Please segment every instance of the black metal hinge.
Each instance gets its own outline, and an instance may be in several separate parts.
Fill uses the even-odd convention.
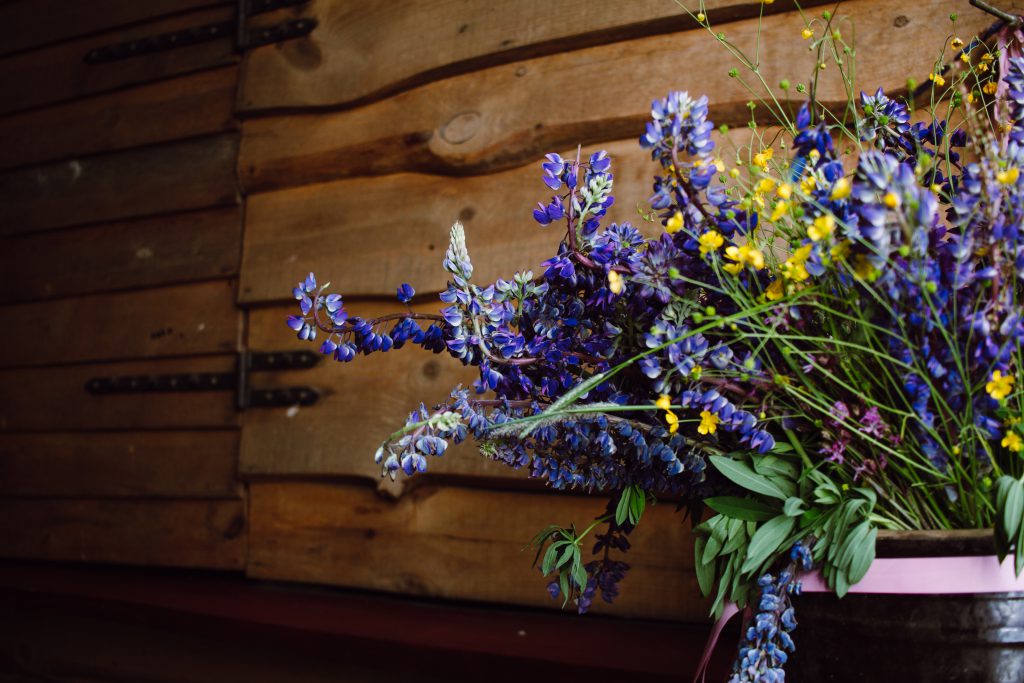
[[[236,17],[222,22],[205,25],[95,48],[85,55],[84,62],[91,64],[106,63],[233,36],[235,40],[235,49],[239,52],[252,48],[302,37],[310,34],[319,23],[315,18],[304,18],[286,21],[275,25],[251,30],[247,27],[247,18],[254,15],[303,4],[309,0],[237,0]]]
[[[93,395],[104,395],[161,392],[182,392],[234,390],[236,394],[236,405],[239,410],[255,407],[283,407],[312,405],[320,398],[320,391],[308,386],[297,386],[278,388],[253,388],[250,383],[250,372],[310,369],[323,360],[323,355],[309,351],[286,351],[262,353],[243,352],[239,357],[235,372],[215,373],[185,373],[161,375],[144,375],[90,378],[85,385],[86,391]]]

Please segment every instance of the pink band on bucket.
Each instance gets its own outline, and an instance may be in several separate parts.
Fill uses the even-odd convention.
[[[1001,562],[994,556],[954,556],[922,558],[881,558],[875,560],[862,580],[850,588],[850,593],[874,594],[901,594],[924,595],[998,593],[1024,591],[1024,573],[1019,578],[1015,573],[1013,560]],[[728,603],[712,630],[693,680],[696,683],[704,681],[707,667],[719,637],[727,622],[740,611],[734,603]],[[831,592],[819,570],[799,577],[802,592]]]

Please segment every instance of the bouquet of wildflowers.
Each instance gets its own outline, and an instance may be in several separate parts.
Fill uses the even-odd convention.
[[[608,506],[587,529],[548,527],[533,540],[551,594],[585,612],[596,596],[612,601],[629,566],[620,557],[647,504],[669,498],[689,507],[695,520],[697,577],[718,615],[729,602],[755,609],[735,663],[734,680],[781,680],[796,624],[791,597],[799,589],[799,572],[816,567],[840,597],[865,574],[873,559],[877,530],[994,528],[1000,554],[1014,554],[1018,573],[1024,565],[1024,432],[1021,391],[1024,273],[1024,60],[1013,56],[1016,46],[954,39],[923,90],[927,106],[915,113],[914,99],[864,93],[843,112],[825,110],[804,85],[794,89],[808,98],[794,113],[773,97],[759,102],[782,126],[772,140],[753,125],[755,145],[727,153],[716,148],[706,98],[676,91],[655,102],[640,141],[658,165],[647,219],[663,226],[659,238],[647,238],[630,223],[605,224],[613,200],[612,160],[604,153],[546,156],[540,176],[547,191],[532,215],[537,224],[560,232],[561,242],[538,276],[527,270],[485,285],[476,283],[464,228],[456,222],[443,264],[450,278],[437,315],[401,312],[374,319],[349,318],[339,294],[329,293],[310,275],[294,291],[302,312],[287,321],[303,340],[323,336],[321,351],[343,362],[413,344],[479,368],[479,379],[430,409],[421,404],[374,456],[387,477],[421,472],[451,444],[473,436],[485,456],[525,470],[556,488],[607,492]],[[852,89],[850,50],[827,12],[803,30],[822,62],[832,58]],[[584,540],[593,532],[593,558],[585,557]],[[397,297],[407,303],[415,292],[402,284]]]

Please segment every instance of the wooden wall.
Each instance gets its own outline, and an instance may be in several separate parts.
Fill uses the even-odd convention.
[[[244,316],[236,304],[242,229],[241,205],[235,168],[240,137],[234,106],[240,64],[229,39],[104,65],[87,65],[82,58],[95,47],[230,18],[234,2],[202,0],[119,1],[25,0],[0,4],[0,91],[0,273],[0,323],[4,339],[0,368],[0,553],[6,557],[243,570],[247,560],[246,490],[237,478],[239,421],[230,392],[91,396],[84,385],[92,377],[233,370]]]
[[[230,392],[93,397],[82,390],[92,376],[232,370],[236,352],[305,348],[283,325],[293,284],[311,269],[333,281],[355,312],[385,311],[398,283],[414,283],[418,305],[432,311],[445,280],[440,264],[450,223],[462,219],[480,281],[534,267],[555,250],[558,236],[532,224],[530,206],[543,195],[536,160],[546,152],[606,148],[617,158],[615,220],[630,220],[649,195],[650,159],[635,145],[652,100],[675,88],[709,94],[714,121],[737,127],[719,140],[727,152],[750,144],[748,92],[725,72],[734,65],[727,53],[671,0],[634,1],[318,0],[256,19],[253,25],[310,15],[320,22],[310,37],[251,50],[239,61],[228,39],[106,65],[88,66],[80,58],[96,46],[227,18],[234,2],[96,0],[88,13],[74,0],[14,0],[0,5],[0,164],[0,315],[5,341],[0,363],[0,554],[7,557],[245,570],[253,578],[318,583],[403,594],[554,607],[521,546],[545,523],[585,522],[602,509],[598,497],[555,495],[461,446],[433,464],[430,474],[406,485],[383,486],[371,458],[377,443],[421,400],[434,401],[471,375],[452,361],[411,349],[347,365],[256,376],[260,386],[312,385],[324,393],[309,408],[235,410]],[[848,0],[837,10],[855,22],[859,85],[900,91],[909,76],[923,81],[951,28],[946,17],[957,10],[963,38],[990,25],[990,17],[956,0]],[[632,574],[611,614],[691,620],[705,616],[693,575],[689,533],[669,504],[652,511],[636,535]],[[762,73],[767,83],[804,80],[815,62],[799,34],[805,22],[788,1],[765,5],[747,0],[707,0],[705,13],[731,41],[752,50],[760,26]],[[827,103],[844,99],[843,90],[827,70],[817,93]],[[813,0],[808,13],[833,5]],[[57,16],[42,30],[35,18]]]

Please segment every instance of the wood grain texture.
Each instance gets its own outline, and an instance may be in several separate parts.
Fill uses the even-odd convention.
[[[415,346],[397,351],[363,358],[354,363],[342,364],[331,361],[313,370],[253,374],[253,381],[264,387],[302,385],[315,387],[323,394],[315,405],[294,410],[270,409],[248,411],[244,414],[239,470],[242,477],[257,475],[318,475],[359,477],[383,485],[394,495],[400,494],[408,480],[403,477],[394,485],[381,480],[380,466],[373,462],[373,454],[384,438],[402,426],[408,413],[422,401],[429,405],[444,400],[457,384],[469,385],[478,375],[475,369],[465,367],[446,355],[434,355]],[[483,458],[471,441],[448,449],[443,457],[432,459],[428,476],[450,475],[525,480],[527,474]],[[291,308],[276,307],[255,309],[249,313],[249,347],[255,350],[315,348],[297,338],[283,323]],[[391,308],[385,304],[348,304],[354,315],[372,315]],[[420,311],[437,311],[438,305],[417,306]]]
[[[0,216],[0,235],[22,234],[56,228],[233,204],[238,200],[234,168],[238,145],[238,135],[230,133],[78,159],[0,174],[0,200],[6,208]]]
[[[634,0],[625,4],[614,0],[570,0],[553,4],[537,0],[497,3],[480,0],[379,0],[357,3],[340,0],[317,0],[289,14],[317,17],[319,25],[308,38],[253,50],[246,57],[245,77],[241,86],[239,108],[243,111],[304,107],[347,105],[436,79],[515,60],[648,35],[697,28],[697,23],[677,3],[658,0]],[[705,12],[714,24],[755,15],[761,10],[761,3],[748,0],[709,0],[703,3]],[[793,3],[782,1],[763,8],[769,13],[793,10]],[[821,0],[812,0],[803,6],[822,4]]]
[[[0,103],[0,113],[4,114],[109,91],[122,87],[155,81],[208,68],[235,63],[239,60],[234,50],[234,36],[115,62],[92,65],[83,61],[86,54],[93,49],[113,44],[224,21],[234,16],[233,2],[219,7],[178,14],[165,19],[133,25],[25,52],[0,60],[0,92],[5,93]],[[92,2],[87,4],[85,11],[91,11]],[[149,3],[120,2],[125,5]]]
[[[0,5],[0,24],[3,38],[0,55],[31,49],[127,25],[153,20],[169,15],[205,7],[229,4],[224,0],[148,0],[141,2],[118,0],[92,0],[86,3],[79,0],[19,0]]]
[[[0,367],[11,367],[89,361],[232,352],[239,348],[241,314],[234,305],[234,284],[227,279],[193,284],[126,292],[61,299],[53,302],[17,304],[0,307],[0,327],[10,330],[24,330],[32,333],[11,335],[6,344]]]
[[[216,133],[234,128],[234,100],[239,67],[232,66],[167,80],[32,111],[0,118],[0,167],[24,166],[68,157],[98,153]]]
[[[563,494],[487,491],[449,487],[420,487],[398,501],[382,498],[368,486],[318,483],[254,482],[250,490],[250,577],[338,585],[413,595],[486,601],[556,608],[562,603],[551,600],[545,590],[546,581],[530,565],[534,553],[522,550],[535,533],[551,523],[584,525],[604,510],[603,499]],[[596,612],[642,617],[701,620],[708,614],[693,573],[692,540],[688,525],[669,503],[650,508],[630,540],[633,546],[626,559],[633,567],[622,585],[621,596],[613,606],[594,603]]]
[[[219,569],[242,569],[246,563],[246,529],[245,502],[236,500],[178,500],[168,501],[88,499],[0,498],[0,556],[10,558],[76,561]]]
[[[332,113],[305,113],[246,121],[239,163],[241,183],[251,192],[361,175],[416,171],[455,175],[491,172],[529,162],[545,152],[639,135],[649,115],[649,103],[672,89],[709,94],[715,123],[741,124],[749,120],[750,91],[726,72],[737,62],[704,31],[691,31],[610,44],[513,63],[438,81],[356,109]],[[857,55],[857,74],[864,77],[858,86],[874,90],[878,85],[897,92],[911,75],[923,81],[951,28],[943,17],[964,7],[955,0],[931,0],[910,4],[896,0],[860,0],[842,4],[840,13],[855,22],[857,35],[867,44]],[[769,85],[786,78],[798,83],[812,73],[815,58],[799,35],[804,23],[797,13],[789,13],[720,26],[730,41],[752,54],[761,25],[761,74]],[[826,103],[846,102],[846,93],[837,69],[822,71],[817,96]],[[965,37],[991,24],[991,16],[978,11],[962,11],[958,31]]]
[[[161,428],[237,427],[238,423],[234,393],[230,391],[130,394],[93,396],[85,391],[85,383],[91,378],[202,372],[233,372],[237,363],[234,355],[111,363],[96,363],[55,367],[0,370],[0,431],[7,433],[25,431],[135,430]]]
[[[236,478],[239,434],[235,430],[226,431],[163,431],[128,433],[117,432],[29,434],[0,434],[0,496],[47,496],[181,498],[240,498],[241,490]]]
[[[443,291],[447,278],[440,264],[447,246],[449,227],[457,218],[467,226],[467,243],[474,265],[474,279],[481,284],[526,268],[540,274],[542,262],[554,254],[565,226],[539,227],[530,214],[537,200],[550,201],[551,192],[540,182],[539,163],[493,174],[454,178],[414,174],[398,174],[387,177],[350,179],[252,195],[248,198],[240,298],[244,304],[287,299],[296,281],[311,269],[346,295],[393,295],[397,285],[408,281],[420,292]],[[615,202],[603,224],[628,221],[650,235],[659,234],[662,226],[645,222],[638,214],[638,206],[647,211],[654,175],[659,168],[633,139],[587,148],[586,153],[605,148],[613,158]],[[748,158],[753,133],[742,127],[715,137],[719,152],[727,162]],[[776,128],[763,131],[766,141],[778,132]]]
[[[147,219],[17,236],[0,237],[0,282],[0,303],[8,303],[234,276],[239,270],[241,243],[241,211],[238,205],[209,210],[174,214]]]

